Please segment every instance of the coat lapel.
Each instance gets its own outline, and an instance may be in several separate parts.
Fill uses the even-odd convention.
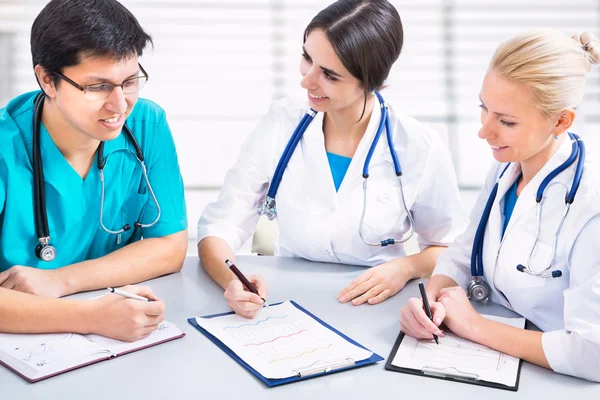
[[[498,182],[498,190],[495,198],[493,204],[485,231],[483,254],[484,268],[484,275],[489,283],[493,284],[493,278],[496,265],[496,259],[502,239],[502,233],[503,213],[501,208],[502,200],[504,196],[516,178],[520,173],[520,167],[519,163],[512,163]],[[505,168],[502,165],[501,171]]]
[[[376,99],[370,119],[364,134],[356,150],[344,179],[339,189],[338,193],[345,195],[352,191],[357,180],[362,180],[363,169],[367,155],[374,139],[381,117],[381,107]],[[388,149],[387,142],[384,131],[381,136],[371,159],[370,166],[382,161]]]
[[[307,128],[298,146],[303,149],[296,148],[292,159],[296,156],[302,154],[303,159],[306,169],[306,173],[310,175],[314,186],[312,191],[318,196],[323,197],[321,201],[326,200],[329,204],[331,194],[336,192],[326,153],[324,143],[324,137],[322,128],[324,115],[323,113],[317,113],[313,120]]]
[[[327,157],[324,140],[323,123],[324,113],[318,113],[308,127],[303,137],[303,141],[306,146],[305,158],[307,163],[310,163],[312,170],[317,172],[317,176],[315,176],[315,183],[323,193],[335,194],[336,192]],[[340,187],[337,193],[341,195],[353,189],[354,183],[357,179],[362,179],[362,172],[365,159],[374,138],[381,116],[381,109],[378,102],[375,99],[375,105],[366,130],[357,148]],[[385,158],[385,154],[389,154],[387,143],[384,132],[381,137],[375,150],[371,161],[371,165],[375,164]]]

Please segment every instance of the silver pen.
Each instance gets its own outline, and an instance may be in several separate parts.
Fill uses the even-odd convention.
[[[153,301],[153,300],[134,294],[118,289],[109,287],[108,287],[107,290],[112,293],[123,296],[128,298],[142,301],[149,302]]]

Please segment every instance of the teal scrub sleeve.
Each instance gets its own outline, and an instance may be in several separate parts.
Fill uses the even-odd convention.
[[[153,139],[151,154],[145,156],[149,163],[147,167],[148,178],[161,209],[161,213],[159,221],[151,227],[143,229],[143,237],[147,238],[168,236],[183,230],[187,228],[187,219],[183,181],[181,175],[174,141],[163,110],[162,111],[152,133],[145,137]],[[142,220],[145,224],[153,221],[157,214],[156,206],[149,192]]]
[[[0,231],[2,228],[1,220],[3,220],[2,216],[4,212],[4,207],[6,199],[6,190],[7,170],[6,165],[3,159],[0,157]]]

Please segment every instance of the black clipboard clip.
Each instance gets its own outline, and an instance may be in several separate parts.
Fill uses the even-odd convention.
[[[336,370],[356,365],[355,362],[352,358],[346,358],[338,360],[330,361],[317,361],[310,365],[306,367],[292,370],[292,371],[296,377],[305,377],[313,375],[323,373],[327,373]]]
[[[444,378],[451,378],[457,380],[461,380],[466,381],[475,382],[479,381],[479,374],[475,373],[461,371],[454,367],[446,367],[442,368],[436,367],[430,367],[426,366],[421,369],[421,372],[425,375]]]

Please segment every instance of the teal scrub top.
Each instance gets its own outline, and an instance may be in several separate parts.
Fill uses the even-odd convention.
[[[102,229],[99,222],[101,192],[97,156],[88,175],[83,180],[63,156],[42,123],[40,131],[40,143],[45,186],[46,205],[51,242],[57,251],[56,259],[47,263],[34,255],[38,242],[34,217],[33,187],[32,145],[34,98],[40,91],[24,94],[10,101],[5,108],[0,109],[0,272],[17,264],[44,269],[54,269],[90,259],[99,258],[142,238],[163,237],[188,228],[183,185],[174,143],[164,110],[151,101],[140,98],[126,122],[140,145],[144,155],[148,177],[161,209],[160,219],[153,227],[134,230],[134,222],[151,223],[157,215],[157,210],[147,187],[140,164],[132,153],[118,149],[130,149],[135,153],[133,145],[124,132],[113,140],[105,142],[103,158],[109,157],[104,170],[105,188],[103,223],[110,230],[119,230],[127,223],[132,228],[120,235],[109,234]]]
[[[327,152],[327,156],[335,186],[336,192],[338,191],[340,186],[347,171],[352,160],[352,158],[339,155],[331,152]]]

